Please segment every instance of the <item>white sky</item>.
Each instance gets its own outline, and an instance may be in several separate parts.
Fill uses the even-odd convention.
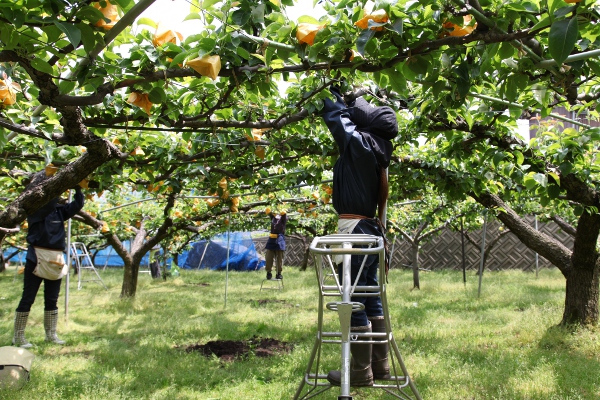
[[[183,21],[186,16],[192,12],[199,12],[200,10],[196,10],[191,11],[191,6],[189,0],[157,0],[140,16],[144,18],[150,18],[155,22],[164,24],[168,29],[172,29],[183,34],[184,36],[188,36],[193,33],[197,33],[199,20]],[[296,21],[301,15],[309,15],[318,19],[324,12],[321,6],[317,5],[313,10],[313,0],[296,0],[296,6],[290,7],[286,7],[286,12],[291,20]],[[151,29],[149,27],[144,28]]]

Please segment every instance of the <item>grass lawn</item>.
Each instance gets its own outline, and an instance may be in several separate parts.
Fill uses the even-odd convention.
[[[318,301],[316,278],[312,270],[302,272],[288,266],[284,270],[284,290],[259,290],[265,272],[229,272],[226,285],[226,273],[207,271],[184,271],[176,278],[152,280],[148,274],[140,274],[137,295],[134,300],[120,300],[122,271],[115,269],[100,272],[108,290],[95,282],[86,282],[81,290],[77,290],[76,277],[71,279],[68,323],[64,317],[64,284],[59,303],[59,336],[67,341],[66,347],[44,343],[42,287],[32,310],[25,335],[36,347],[30,382],[19,392],[0,390],[0,399],[99,399],[250,399],[255,400],[292,399],[303,376],[315,338]],[[421,274],[421,290],[411,291],[412,276],[410,271],[390,270],[388,296],[392,328],[405,363],[422,397],[427,400],[520,399],[559,400],[600,399],[600,328],[568,330],[556,327],[562,316],[565,280],[558,270],[543,269],[537,279],[534,274],[515,271],[484,273],[481,294],[478,298],[478,276],[469,271],[466,286],[459,271],[425,272]],[[227,362],[182,349],[186,346],[217,340],[247,340],[255,337],[272,338],[294,345],[292,352],[265,358],[254,356]],[[22,289],[22,275],[14,279],[14,268],[0,274],[0,345],[11,345],[14,314]],[[326,368],[339,368],[339,345],[324,345],[322,362]],[[352,389],[353,399],[392,399],[389,394],[373,389]],[[333,389],[316,399],[336,399],[340,391]],[[327,311],[327,323],[335,323],[338,315]]]

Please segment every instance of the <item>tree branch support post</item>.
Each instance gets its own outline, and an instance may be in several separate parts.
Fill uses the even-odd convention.
[[[484,261],[485,248],[485,244],[487,225],[488,210],[484,210],[484,220],[482,237],[481,248],[480,264],[479,271],[478,297],[480,297],[481,292],[482,280]]]

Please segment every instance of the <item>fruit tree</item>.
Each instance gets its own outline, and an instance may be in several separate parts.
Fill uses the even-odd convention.
[[[193,0],[189,20],[197,21],[198,31],[184,38],[176,29],[138,18],[154,0],[0,0],[0,64],[2,68],[0,124],[3,161],[2,179],[9,194],[0,213],[4,236],[42,204],[89,177],[98,183],[98,192],[119,190],[126,184],[156,194],[165,205],[188,193],[214,194],[223,178],[242,191],[267,194],[303,183],[317,186],[328,178],[337,150],[317,114],[332,82],[339,85],[349,97],[360,94],[377,104],[388,104],[397,109],[402,133],[395,141],[394,161],[389,170],[393,201],[414,195],[425,180],[450,199],[471,198],[488,208],[524,243],[559,267],[567,280],[563,323],[580,322],[594,324],[598,321],[598,255],[596,246],[600,225],[596,146],[600,133],[589,121],[598,117],[600,6],[597,1],[536,0],[513,2],[494,0],[322,1],[325,15],[290,19],[286,11],[293,0]],[[521,196],[534,197],[550,214],[570,210],[578,217],[572,250],[528,227],[510,205],[519,203]],[[51,163],[61,168],[39,187],[24,189],[22,177]],[[537,136],[530,143],[518,135],[516,120],[524,116],[542,118]],[[229,207],[240,208],[222,189],[218,196]],[[556,107],[565,107],[570,118],[555,113]]]

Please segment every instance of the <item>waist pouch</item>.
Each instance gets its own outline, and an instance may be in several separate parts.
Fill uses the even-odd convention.
[[[56,280],[60,279],[68,273],[68,266],[65,262],[63,252],[62,250],[55,250],[38,247],[34,247],[37,259],[37,265],[33,272],[33,274],[41,278],[51,280]]]

